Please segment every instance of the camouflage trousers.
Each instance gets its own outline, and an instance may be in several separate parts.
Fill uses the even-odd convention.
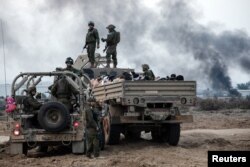
[[[94,156],[99,156],[100,148],[99,143],[99,139],[97,137],[97,131],[93,129],[87,129],[87,155],[92,155],[90,154],[94,153]]]
[[[95,43],[92,43],[88,44],[88,46],[87,51],[89,60],[91,64],[94,64],[95,62],[95,52],[96,44]]]
[[[117,54],[116,47],[114,44],[113,46],[109,46],[107,50],[106,59],[107,59],[107,63],[110,64],[111,60],[111,55],[112,57],[112,58],[114,66],[116,66],[118,62],[117,61]]]

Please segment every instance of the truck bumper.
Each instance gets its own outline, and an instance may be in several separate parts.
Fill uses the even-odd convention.
[[[72,141],[82,141],[84,137],[83,133],[74,134],[66,133],[52,133],[54,134],[49,133],[45,133],[43,134],[33,134],[32,136],[28,135],[18,135],[20,136],[11,135],[11,142],[44,142],[49,142]]]
[[[138,117],[128,116],[113,117],[112,120],[112,124],[153,124],[157,123],[157,124],[174,123],[189,123],[193,122],[193,116],[191,115],[178,115],[180,116],[175,116],[175,117],[169,120],[160,121],[152,120],[139,120]]]

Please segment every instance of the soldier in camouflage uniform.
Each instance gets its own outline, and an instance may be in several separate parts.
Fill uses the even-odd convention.
[[[106,39],[102,38],[102,42],[106,42],[106,46],[104,50],[104,53],[106,50],[107,66],[105,67],[110,68],[111,58],[112,55],[113,64],[115,69],[117,66],[117,49],[116,51],[117,45],[119,41],[117,41],[117,32],[115,30],[115,26],[111,24],[107,27],[105,27],[109,30],[109,34],[108,34]]]
[[[86,111],[86,118],[87,126],[86,124],[87,131],[86,136],[87,134],[87,151],[86,156],[90,158],[91,158],[91,154],[94,153],[94,157],[99,157],[100,148],[99,141],[99,136],[98,138],[99,130],[100,130],[98,125],[99,125],[97,118],[95,118],[98,113],[94,113],[96,112],[95,109],[96,102],[94,98],[92,98],[92,97],[88,99],[89,104],[88,108],[89,107]]]
[[[74,89],[72,85],[69,84],[65,77],[66,76],[60,76],[60,78],[52,85],[51,92],[52,95],[57,98],[57,100],[65,105],[69,111],[73,111],[72,110],[71,98],[72,94],[77,94],[78,92]]]
[[[98,30],[95,28],[94,27],[94,22],[90,21],[88,25],[89,27],[88,31],[86,35],[86,39],[84,48],[87,48],[88,57],[91,64],[91,68],[94,68],[95,60],[95,50],[96,46],[98,50],[99,46],[99,42],[100,43]],[[97,47],[96,45],[97,43]]]
[[[69,58],[66,58],[65,62],[66,66],[67,67],[60,70],[65,71],[70,71],[78,75],[81,75],[80,71],[76,69],[72,66],[74,62],[72,58],[71,57],[67,57]]]
[[[143,64],[142,66],[144,78],[144,80],[155,80],[155,76],[152,70],[151,71],[148,64]]]
[[[25,124],[24,122],[24,126],[25,128],[29,128],[38,127],[39,126],[37,122],[37,114],[39,109],[41,108],[42,104],[43,103],[41,103],[35,98],[34,97],[36,94],[37,93],[36,88],[35,86],[30,86],[32,87],[29,87],[27,91],[28,95],[28,97],[24,99],[24,111],[29,114],[34,114],[34,117],[33,117],[26,119]]]
[[[24,101],[24,107],[26,108],[27,112],[38,110],[39,110],[42,105],[39,101],[38,103],[38,100],[35,98],[33,97],[35,96],[37,91],[36,92],[36,87],[34,86],[32,86],[28,88],[27,93],[28,91],[28,96]]]

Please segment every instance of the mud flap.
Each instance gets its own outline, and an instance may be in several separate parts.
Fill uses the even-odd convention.
[[[86,141],[84,140],[82,141],[76,141],[72,142],[72,153],[75,154],[82,154],[86,153]]]
[[[24,147],[23,143],[10,143],[9,152],[9,154],[13,155],[22,154],[24,153],[24,148],[22,147]]]

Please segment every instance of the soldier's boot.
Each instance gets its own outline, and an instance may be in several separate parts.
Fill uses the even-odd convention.
[[[117,68],[117,64],[115,62],[113,65],[113,68]]]

